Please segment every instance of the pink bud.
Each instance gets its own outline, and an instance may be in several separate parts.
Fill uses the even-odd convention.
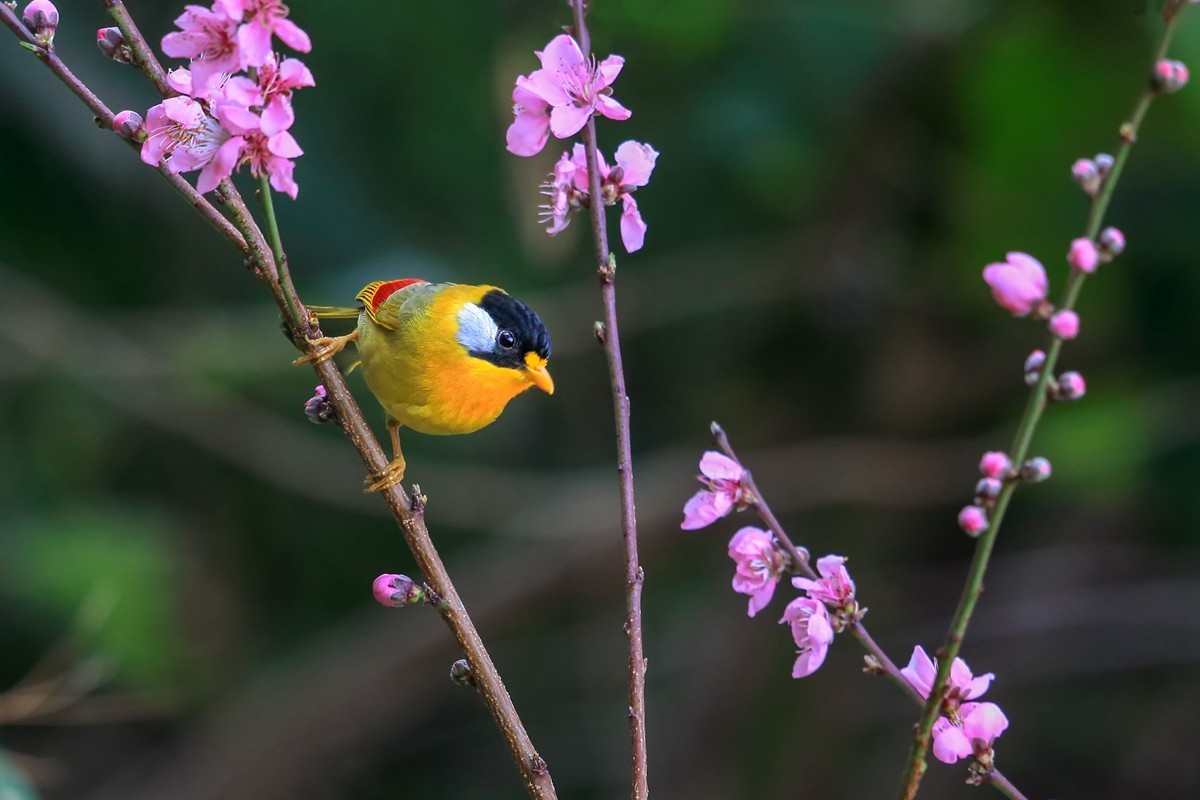
[[[1102,179],[1107,177],[1115,163],[1115,159],[1112,155],[1105,153],[1100,153],[1095,156],[1093,160],[1100,173]]]
[[[1102,177],[1098,165],[1091,159],[1082,158],[1075,161],[1071,168],[1072,176],[1088,196],[1095,195],[1100,187]]]
[[[1151,84],[1155,90],[1167,93],[1171,93],[1177,91],[1185,86],[1189,78],[1189,72],[1187,66],[1180,61],[1164,59],[1159,61],[1154,65]]]
[[[1121,254],[1125,248],[1126,243],[1124,235],[1119,229],[1112,227],[1107,227],[1100,232],[1098,239],[1100,253],[1110,260]]]
[[[1028,254],[1017,252],[1009,252],[1006,262],[990,264],[983,271],[983,277],[991,289],[995,301],[1002,307],[1019,317],[1027,315],[1045,300],[1047,289],[1047,281],[1044,268],[1038,261]]]
[[[412,579],[402,574],[381,574],[374,580],[372,589],[375,599],[380,603],[386,606],[397,607],[419,603],[425,599],[425,592]]]
[[[1003,482],[996,478],[986,477],[980,479],[977,483],[975,489],[975,494],[976,500],[985,503],[990,503],[998,497],[1003,487]]]
[[[59,22],[59,14],[55,6],[48,0],[32,0],[23,11],[23,17],[27,26],[41,44],[48,48],[52,47],[55,32]]]
[[[104,56],[119,63],[132,64],[132,53],[123,35],[118,27],[106,27],[97,30],[97,45]]]
[[[1051,474],[1051,464],[1045,457],[1036,457],[1025,462],[1022,466],[1019,474],[1022,480],[1026,482],[1033,483],[1041,482],[1049,478]]]
[[[1045,352],[1037,348],[1029,354],[1024,364],[1024,377],[1027,385],[1032,386],[1036,384],[1039,378],[1041,370],[1045,362],[1046,356]]]
[[[140,114],[131,110],[124,110],[115,115],[113,122],[113,130],[119,137],[132,141],[141,141],[145,139],[143,119]]]
[[[1093,241],[1085,237],[1081,237],[1072,241],[1067,259],[1071,266],[1085,273],[1090,273],[1094,271],[1099,261],[1099,256]]]
[[[1061,374],[1058,379],[1058,399],[1070,401],[1078,400],[1084,396],[1086,392],[1086,384],[1082,375],[1074,371]]]
[[[1078,334],[1080,322],[1076,312],[1069,310],[1062,310],[1053,315],[1048,326],[1053,335],[1064,340],[1073,340]]]
[[[1003,478],[1007,476],[1011,469],[1011,461],[1006,453],[999,451],[988,451],[982,456],[979,467],[981,473],[984,477],[993,478]]]
[[[988,526],[987,516],[984,510],[977,506],[966,506],[960,512],[958,516],[958,524],[969,536],[976,537],[986,530]]]

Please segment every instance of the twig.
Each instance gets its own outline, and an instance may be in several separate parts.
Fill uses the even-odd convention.
[[[166,73],[128,12],[122,0],[103,0],[109,13],[121,31],[132,54],[134,66],[140,69],[154,84],[164,98],[175,96],[179,94],[169,86],[166,80]]]
[[[468,614],[430,538],[422,514],[414,513],[409,495],[399,485],[380,493],[386,500],[423,575],[445,602],[438,609],[467,657],[478,682],[479,692],[503,734],[531,797],[537,800],[553,800],[557,796],[546,763],[535,750],[496,668]],[[232,231],[240,250],[251,258],[260,277],[265,275],[295,341],[302,342],[307,334],[317,332],[302,315],[303,304],[288,302],[287,297],[295,293],[283,289],[281,271],[263,246],[264,240],[231,182],[222,186],[223,199],[246,234],[244,238],[207,200],[196,194],[200,201],[192,205],[211,222],[208,211]],[[326,389],[346,433],[371,472],[379,472],[389,463],[333,361],[323,360],[312,365]],[[111,114],[95,96],[65,68],[53,53],[42,51],[38,56],[94,111],[111,125]],[[0,2],[0,19],[24,41],[31,42],[31,37],[10,7]],[[155,77],[162,69],[147,48],[141,60],[141,70],[158,86]],[[111,0],[104,0],[112,8]]]
[[[303,336],[314,328],[309,322],[307,313],[303,309],[296,294],[291,278],[286,254],[283,247],[274,210],[271,189],[267,173],[260,175],[259,190],[260,200],[263,206],[269,240],[276,270],[277,281],[282,291],[283,299],[289,316],[297,325]]]
[[[1006,483],[997,500],[987,528],[979,538],[961,597],[942,647],[938,650],[937,675],[915,729],[913,742],[901,782],[899,797],[903,800],[915,799],[925,769],[932,728],[939,715],[949,681],[951,665],[959,652],[976,604],[983,591],[983,579],[1006,512],[1017,485],[1016,481]],[[1149,106],[1157,92],[1148,80],[1128,120],[1119,127],[1120,142],[1111,171],[1091,206],[1084,235],[1093,241],[1099,232],[1107,207]],[[1063,343],[1062,339],[1052,335],[1045,350],[1046,358],[1037,382],[1030,394],[1010,452],[1013,463],[1019,465],[1028,457],[1033,436],[1047,404],[1049,386]],[[1151,65],[1164,58],[1177,22],[1186,4],[1181,0],[1169,0],[1163,14],[1165,24],[1155,49]],[[1071,270],[1060,309],[1070,310],[1074,307],[1087,275],[1081,270]]]
[[[621,524],[625,547],[627,617],[625,627],[629,648],[629,714],[632,760],[631,797],[635,800],[645,800],[648,796],[645,689],[646,660],[643,647],[641,606],[644,572],[639,563],[630,427],[630,409],[623,368],[619,336],[615,284],[616,262],[608,246],[604,204],[601,200],[601,183],[594,117],[589,117],[582,133],[589,179],[590,212],[604,313],[604,324],[596,329],[607,359],[613,398],[617,449],[617,467],[621,508]],[[575,34],[583,54],[591,53],[590,38],[586,23],[585,0],[572,0]]]

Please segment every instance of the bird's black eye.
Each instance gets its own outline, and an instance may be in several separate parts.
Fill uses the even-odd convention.
[[[516,345],[516,337],[510,330],[500,330],[497,336],[497,342],[500,348],[506,350],[512,350]]]

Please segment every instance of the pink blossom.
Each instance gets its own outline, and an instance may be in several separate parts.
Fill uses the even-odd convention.
[[[170,57],[191,59],[191,79],[198,93],[203,93],[213,79],[221,73],[233,74],[251,65],[238,42],[238,24],[240,17],[232,17],[219,3],[211,9],[193,5],[186,6],[185,11],[174,23],[182,30],[167,34],[162,41],[163,52]]]
[[[966,701],[977,699],[985,693],[994,677],[991,672],[975,678],[966,664],[961,658],[956,658],[951,665],[949,682],[947,688],[946,699],[952,708]],[[914,649],[908,665],[900,672],[923,698],[927,698],[936,678],[936,662],[929,657],[919,644]]]
[[[1009,252],[1006,262],[990,264],[983,270],[983,277],[991,289],[994,298],[999,305],[1019,317],[1028,315],[1036,306],[1045,300],[1047,291],[1047,280],[1044,268],[1037,260],[1027,254],[1018,252]]]
[[[933,727],[933,755],[942,762],[952,764],[967,756],[986,757],[990,754],[994,740],[999,737],[1008,726],[1008,720],[1000,708],[994,703],[963,703],[958,713],[960,726],[945,717],[939,717]]]
[[[1052,466],[1048,459],[1038,456],[1027,461],[1021,466],[1020,475],[1021,479],[1030,483],[1038,483],[1046,480],[1051,476],[1052,470]]]
[[[698,492],[684,505],[684,519],[680,527],[685,530],[695,530],[706,526],[727,515],[735,505],[744,505],[750,500],[740,482],[745,470],[737,462],[715,451],[707,451],[700,460],[701,475],[697,478],[708,487]]]
[[[294,50],[306,53],[311,50],[311,40],[307,33],[287,19],[288,7],[280,0],[215,0],[215,7],[220,7],[226,15],[242,24],[237,31],[238,44],[245,56],[247,66],[260,66],[272,57],[271,37],[273,33]]]
[[[1053,335],[1064,340],[1072,340],[1078,335],[1080,324],[1078,314],[1070,310],[1063,310],[1055,313],[1050,320],[1048,326]]]
[[[729,556],[735,561],[736,566],[732,584],[734,591],[750,596],[747,613],[752,618],[770,602],[783,570],[784,558],[770,534],[758,528],[749,526],[741,529],[732,537],[728,547]]]
[[[225,88],[225,96],[240,106],[262,108],[261,116],[263,130],[272,135],[289,129],[295,120],[291,102],[292,92],[297,89],[316,85],[314,78],[309,68],[297,59],[289,58],[280,63],[274,54],[270,54],[266,61],[258,67],[256,81],[240,75],[231,78]]]
[[[1071,171],[1075,180],[1088,195],[1095,195],[1099,188],[1103,177],[1100,168],[1093,159],[1081,158],[1074,162]]]
[[[573,213],[586,205],[587,193],[576,188],[576,175],[578,168],[568,153],[564,153],[556,164],[549,180],[542,185],[542,194],[550,198],[548,202],[540,206],[539,224],[549,224],[545,231],[552,236],[564,230],[569,224]]]
[[[632,194],[637,189],[647,184],[659,154],[649,145],[630,140],[621,144],[616,151],[616,166],[610,167],[601,153],[597,152],[597,166],[601,179],[601,199],[606,206],[614,205],[619,199],[623,204],[621,223],[622,242],[628,252],[635,252],[643,246],[646,227]],[[567,212],[588,206],[590,187],[584,145],[576,143],[569,158],[565,154],[556,165],[551,180],[544,185],[544,193],[553,198],[552,203],[542,207],[542,222],[553,221],[547,232],[553,235],[566,227],[569,220],[566,216]],[[569,185],[574,191],[567,191]]]
[[[979,466],[980,473],[985,477],[1001,479],[1007,476],[1011,469],[1011,461],[1008,455],[1001,451],[988,451],[983,454]]]
[[[1085,273],[1091,273],[1096,269],[1099,259],[1097,250],[1092,240],[1086,237],[1079,237],[1072,241],[1068,255],[1068,261],[1071,266]]]
[[[986,512],[981,508],[973,505],[964,507],[960,512],[958,516],[958,523],[962,530],[970,536],[977,536],[988,528],[988,522]]]
[[[786,607],[780,622],[790,624],[794,641],[799,650],[792,672],[792,678],[803,678],[815,672],[823,662],[834,636],[827,609],[824,603],[810,598],[801,597],[794,600]]]
[[[854,600],[856,587],[844,565],[846,558],[831,554],[817,560],[817,571],[821,577],[816,580],[800,577],[792,578],[793,587],[806,591],[809,597],[835,607],[843,607]]]
[[[1121,231],[1114,227],[1107,227],[1101,231],[1098,237],[1099,250],[1110,259],[1114,258],[1122,253],[1126,245],[1125,237]]]
[[[533,156],[540,152],[545,146],[549,138],[551,111],[550,105],[538,95],[518,83],[514,88],[512,96],[514,120],[506,131],[506,150],[519,156]]]
[[[278,128],[278,120],[273,120],[265,114],[257,114],[236,102],[224,100],[217,102],[214,111],[222,126],[233,135],[221,145],[212,163],[215,167],[208,181],[202,172],[196,188],[203,193],[209,191],[241,165],[248,164],[254,177],[267,176],[273,188],[295,199],[299,189],[293,178],[294,163],[290,160],[303,154],[292,134]]]
[[[131,110],[123,110],[114,116],[112,127],[115,133],[122,138],[132,141],[139,141],[144,132],[144,122],[141,115]]]
[[[402,574],[381,574],[373,582],[372,591],[376,601],[385,606],[398,607],[418,603],[425,599],[425,593],[422,587],[418,586],[411,578]]]
[[[537,52],[542,68],[517,79],[516,85],[539,97],[550,106],[550,130],[557,138],[568,138],[582,129],[591,115],[596,112],[613,120],[627,120],[632,113],[611,97],[611,85],[623,67],[624,59],[619,56],[610,56],[597,65],[594,58],[585,58],[577,42],[570,36],[562,34],[551,40],[543,51]],[[517,155],[533,154],[536,150]]]
[[[1185,64],[1176,60],[1161,59],[1154,65],[1152,82],[1156,89],[1169,93],[1182,89],[1187,83],[1189,79],[1189,70]]]
[[[189,97],[182,96],[167,99],[147,111],[145,129],[147,137],[141,147],[141,158],[146,163],[156,167],[166,157],[166,169],[172,173],[185,173],[201,168],[200,184],[208,187],[199,190],[207,193],[219,183],[214,162],[218,151],[232,136],[217,120],[208,114],[200,103]]]

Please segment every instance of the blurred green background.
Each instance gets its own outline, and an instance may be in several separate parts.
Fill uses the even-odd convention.
[[[620,259],[619,290],[632,408],[644,564],[651,782],[656,798],[881,798],[894,792],[916,710],[892,685],[860,674],[861,650],[840,638],[817,675],[793,682],[791,637],[775,622],[792,589],[752,621],[732,590],[725,542],[747,514],[694,534],[677,530],[711,419],[720,419],[798,543],[849,556],[873,634],[898,662],[942,637],[972,549],[954,517],[970,497],[980,452],[1007,446],[1025,398],[1020,364],[1045,333],[993,306],[979,271],[1011,248],[1038,255],[1061,287],[1068,241],[1082,231],[1087,202],[1069,178],[1070,162],[1108,148],[1143,82],[1158,16],[1139,2],[597,0],[592,18],[596,52],[628,58],[614,95],[635,112],[627,123],[599,122],[603,149],[637,138],[663,153],[650,185],[636,195],[650,229],[644,251]],[[300,411],[315,382],[280,333],[276,310],[231,250],[6,33],[0,39],[0,316],[0,691],[0,796],[24,798],[20,774],[45,798],[521,798],[523,790],[481,702],[447,679],[454,641],[430,609],[384,610],[369,595],[375,574],[415,569],[381,501],[361,494],[362,465],[336,427],[313,427]],[[368,280],[404,276],[500,284],[541,312],[553,336],[556,394],[519,397],[497,424],[469,438],[406,437],[409,474],[430,495],[429,524],[564,798],[613,798],[627,793],[623,591],[608,375],[590,328],[601,313],[585,223],[549,240],[536,224],[537,187],[566,142],[528,160],[504,152],[512,81],[569,18],[563,2],[294,2],[291,17],[312,34],[316,86],[296,96],[299,199],[276,204],[300,294],[311,303],[347,304]],[[1128,235],[1129,251],[1088,283],[1080,307],[1084,331],[1062,364],[1085,372],[1090,394],[1076,407],[1051,409],[1034,447],[1055,465],[1053,481],[1018,493],[964,655],[1011,718],[997,762],[1031,798],[1193,797],[1200,793],[1197,580],[1200,372],[1196,235],[1200,198],[1200,90],[1190,87],[1155,104],[1108,218]],[[144,110],[156,100],[138,73],[102,60],[91,40],[108,21],[101,3],[63,0],[58,51],[111,107]],[[170,30],[179,2],[132,0],[128,5],[153,43]],[[963,768],[932,764],[923,798],[973,797]],[[1200,65],[1200,12],[1183,22],[1174,55]],[[382,423],[359,375],[351,377],[361,403]]]

